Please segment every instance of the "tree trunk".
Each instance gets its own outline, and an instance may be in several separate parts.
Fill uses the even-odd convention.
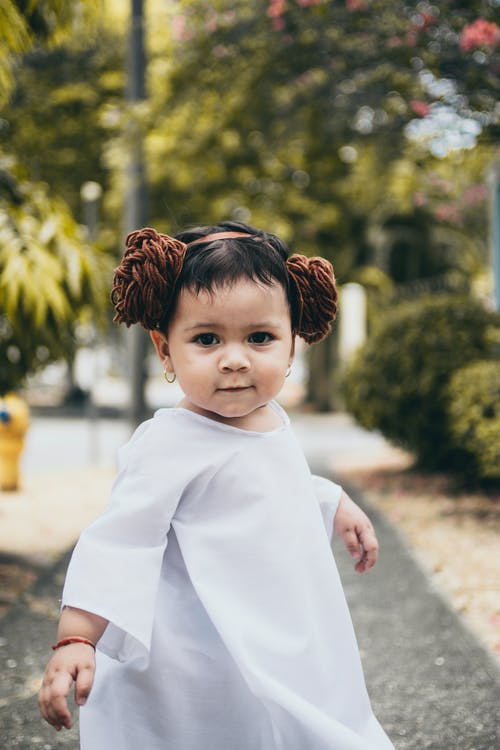
[[[308,403],[313,407],[315,411],[326,412],[334,410],[337,405],[335,395],[332,376],[336,361],[337,336],[334,331],[323,341],[312,346],[309,350],[307,356],[309,368],[306,396]]]

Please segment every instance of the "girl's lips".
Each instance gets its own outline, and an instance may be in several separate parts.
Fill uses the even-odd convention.
[[[220,391],[227,392],[237,392],[249,389],[252,386],[239,386],[237,387],[231,387],[221,388],[217,389]]]

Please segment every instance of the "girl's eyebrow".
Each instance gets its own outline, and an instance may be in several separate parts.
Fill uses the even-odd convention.
[[[185,331],[189,331],[194,330],[200,328],[210,328],[219,327],[219,324],[218,324],[214,322],[198,322],[184,328]]]
[[[183,330],[189,331],[201,328],[218,328],[223,329],[227,327],[225,323],[214,321],[207,321],[203,322],[197,322],[188,326]],[[268,321],[252,322],[243,327],[254,330],[264,330],[270,328],[276,328],[280,326],[279,321],[266,320]]]

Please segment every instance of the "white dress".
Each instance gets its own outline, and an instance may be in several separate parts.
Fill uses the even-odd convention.
[[[121,467],[106,512],[82,533],[69,566],[62,603],[84,609],[110,620],[98,646],[95,682],[86,706],[80,710],[81,750],[389,750],[394,747],[373,715],[367,695],[354,632],[330,546],[330,537],[341,488],[325,479],[313,478],[284,412],[275,403],[284,425],[269,433],[250,432],[222,424],[181,408],[161,409],[139,428],[120,454]]]

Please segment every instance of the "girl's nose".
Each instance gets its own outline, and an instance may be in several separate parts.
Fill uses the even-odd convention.
[[[242,371],[248,371],[250,364],[249,360],[243,348],[239,346],[232,346],[230,347],[225,347],[224,351],[223,351],[219,361],[219,368],[221,372]]]

